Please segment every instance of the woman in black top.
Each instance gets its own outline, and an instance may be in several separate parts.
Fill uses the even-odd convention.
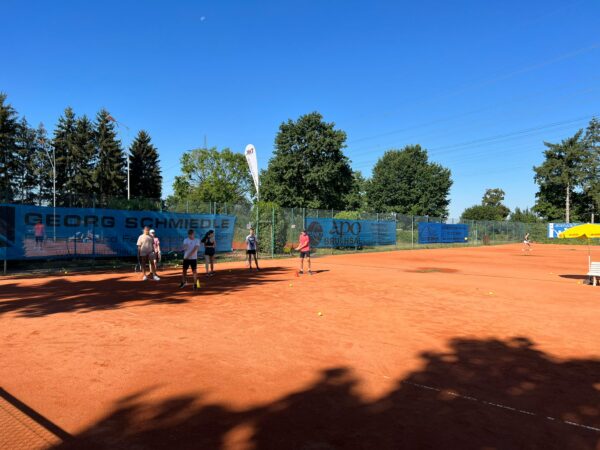
[[[207,274],[210,276],[214,275],[214,260],[216,249],[216,245],[215,234],[213,230],[209,230],[205,235],[201,241],[204,245],[205,249],[205,266]],[[209,269],[209,264],[210,266],[210,272]]]

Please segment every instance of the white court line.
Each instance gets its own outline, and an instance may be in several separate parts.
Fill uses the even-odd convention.
[[[459,394],[455,392],[443,390],[438,388],[408,381],[402,381],[402,383],[418,388],[440,392],[459,398],[491,406],[508,410],[522,414],[527,415],[544,418],[551,421],[559,422],[564,424],[581,428],[600,433],[600,428],[585,425],[570,421],[555,418],[548,416],[543,416],[530,411],[523,410],[497,403],[487,401],[464,395]]]

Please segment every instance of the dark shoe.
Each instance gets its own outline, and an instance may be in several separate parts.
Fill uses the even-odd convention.
[[[182,282],[181,284],[180,282],[179,289],[180,289],[184,288],[186,285],[186,283]]]

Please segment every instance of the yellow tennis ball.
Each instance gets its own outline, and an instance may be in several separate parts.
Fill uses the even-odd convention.
[[[322,316],[323,315],[322,312],[318,312],[318,316]]]
[[[292,287],[294,285],[291,283],[290,282],[289,287]]]

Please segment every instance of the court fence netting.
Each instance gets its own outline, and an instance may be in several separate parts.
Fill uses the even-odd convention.
[[[102,202],[78,197],[76,201],[54,207],[50,204],[4,203],[0,205],[0,259],[3,263],[3,274],[39,271],[102,269],[117,269],[135,265],[137,258],[136,240],[144,223],[155,229],[160,240],[163,258],[162,265],[175,264],[181,257],[181,246],[188,227],[197,229],[201,235],[209,228],[215,228],[218,243],[217,261],[242,260],[246,257],[246,237],[251,227],[255,228],[259,243],[258,252],[260,258],[288,257],[292,255],[302,229],[308,229],[314,256],[348,253],[456,246],[476,246],[521,242],[526,233],[530,233],[532,241],[546,240],[547,223],[524,223],[508,221],[462,221],[448,218],[359,211],[346,211],[300,208],[284,208],[269,202],[241,205],[212,202],[186,201],[178,202],[148,199],[109,199]],[[43,224],[43,239],[39,239],[35,225],[39,222]],[[451,239],[440,238],[448,228]],[[456,240],[452,237],[458,229],[460,237]],[[463,225],[463,227],[447,227],[447,225]]]

